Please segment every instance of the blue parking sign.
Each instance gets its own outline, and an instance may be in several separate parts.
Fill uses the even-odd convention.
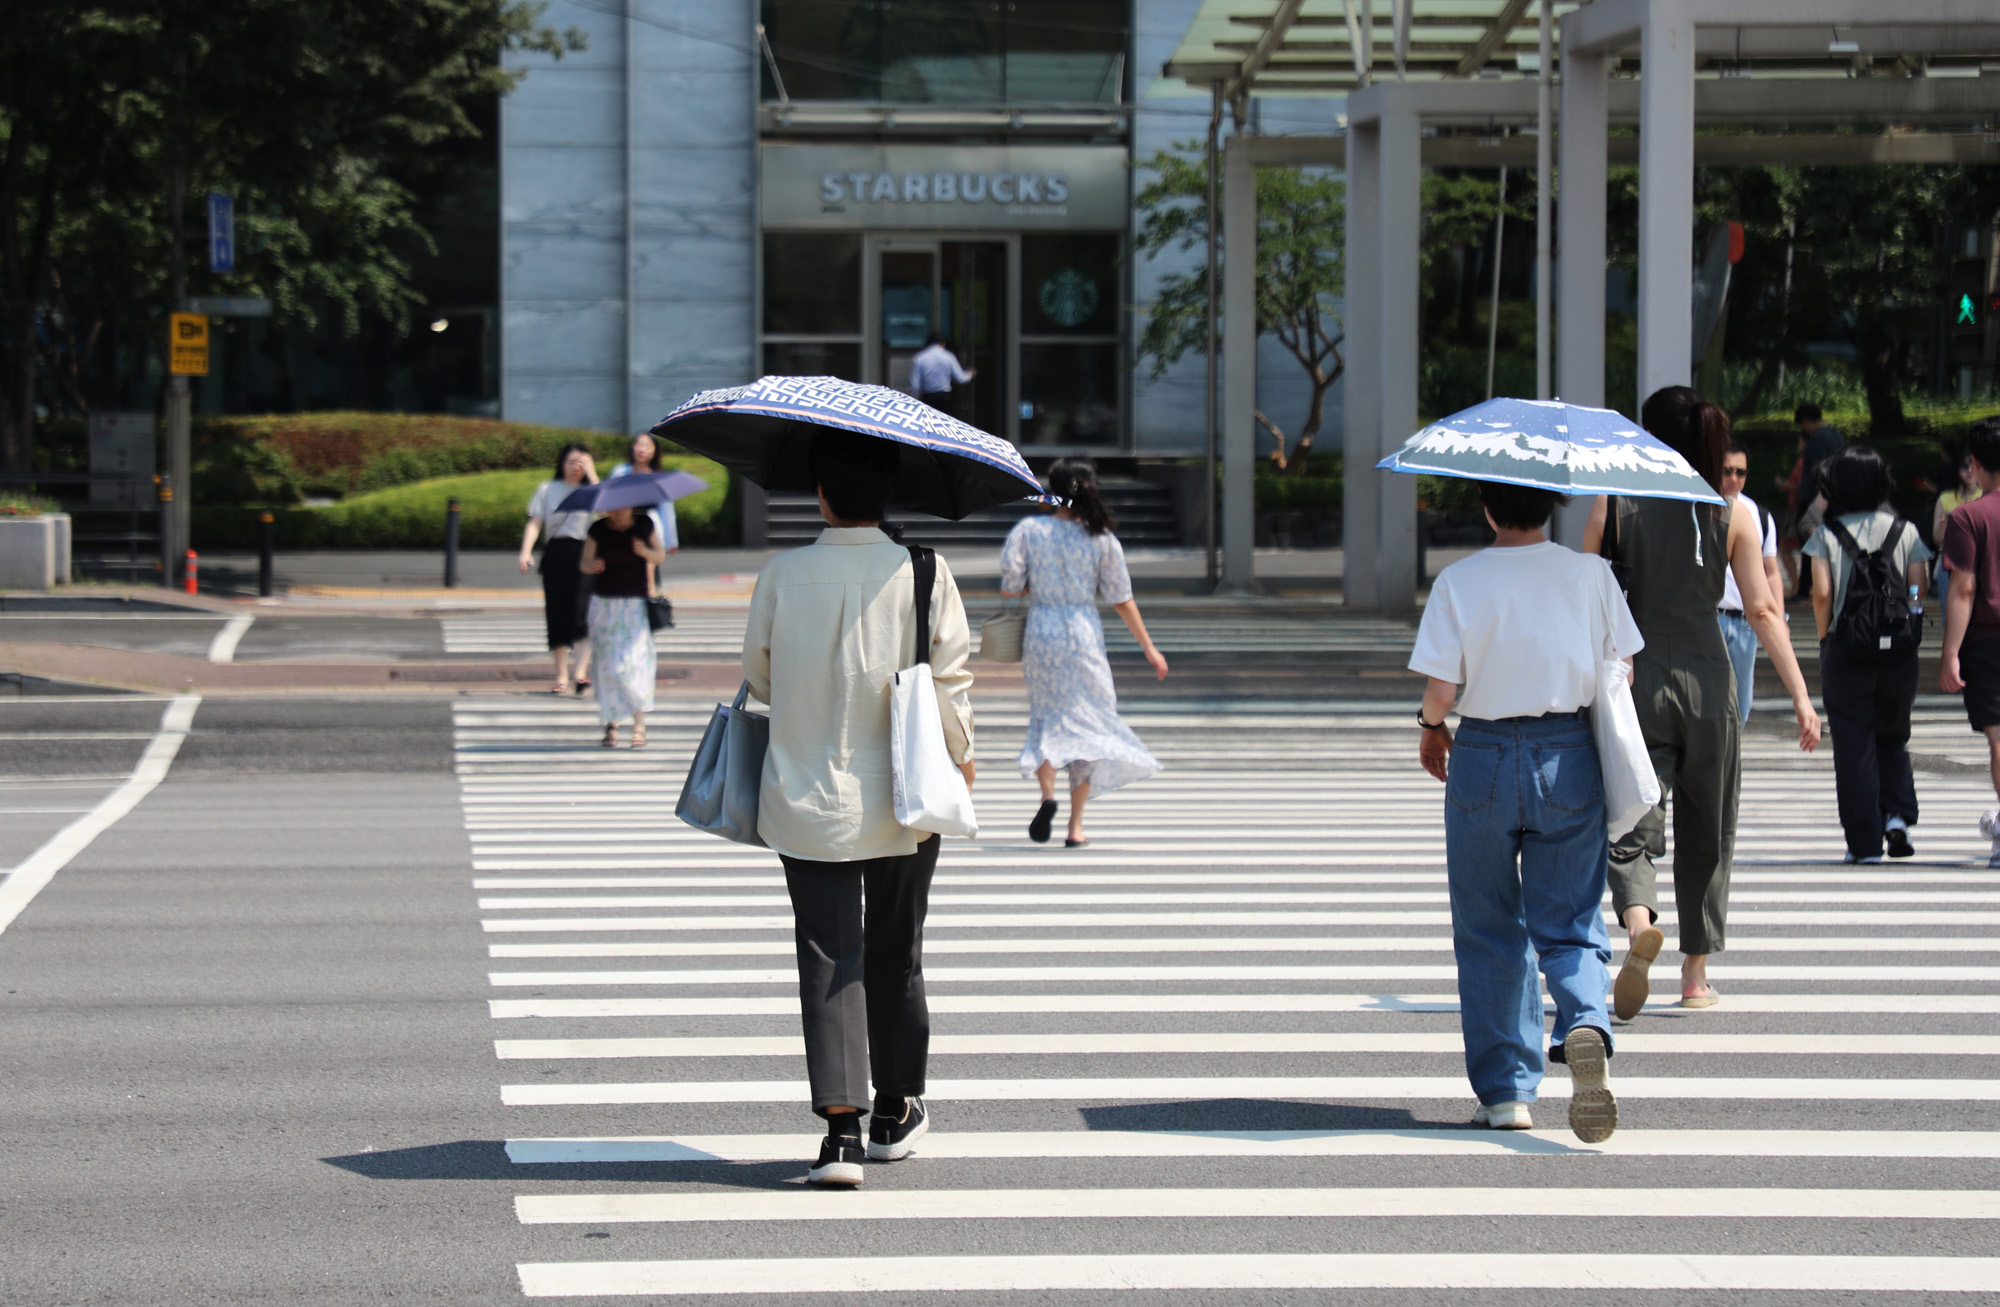
[[[210,193],[208,198],[209,258],[211,272],[228,273],[234,271],[234,248],[235,242],[233,196],[221,193]]]

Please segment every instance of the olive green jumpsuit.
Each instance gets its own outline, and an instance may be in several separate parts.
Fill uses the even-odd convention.
[[[1639,721],[1659,778],[1663,801],[1611,847],[1608,878],[1618,916],[1634,905],[1646,907],[1657,921],[1659,910],[1655,862],[1666,853],[1666,802],[1672,799],[1675,897],[1679,919],[1679,948],[1685,955],[1707,955],[1725,948],[1727,904],[1740,789],[1740,730],[1735,679],[1717,619],[1727,571],[1728,514],[1720,508],[1677,501],[1618,497],[1610,502],[1617,522],[1606,524],[1607,553],[1625,564],[1629,606],[1646,643],[1634,659],[1633,693]]]

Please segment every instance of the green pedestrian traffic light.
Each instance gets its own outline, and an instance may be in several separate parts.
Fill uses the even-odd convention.
[[[1963,293],[1960,297],[1955,325],[1977,325],[1975,298],[1969,293]]]

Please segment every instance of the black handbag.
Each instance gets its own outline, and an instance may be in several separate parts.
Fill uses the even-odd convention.
[[[646,600],[646,613],[649,630],[657,632],[664,628],[674,627],[673,609],[670,599],[664,596],[652,596]]]

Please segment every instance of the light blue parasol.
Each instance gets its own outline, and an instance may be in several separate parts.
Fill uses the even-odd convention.
[[[1412,436],[1399,450],[1375,465],[1380,469],[1530,486],[1570,495],[1615,495],[1719,504],[1726,502],[1678,453],[1618,412],[1550,401],[1496,398],[1441,419]]]

